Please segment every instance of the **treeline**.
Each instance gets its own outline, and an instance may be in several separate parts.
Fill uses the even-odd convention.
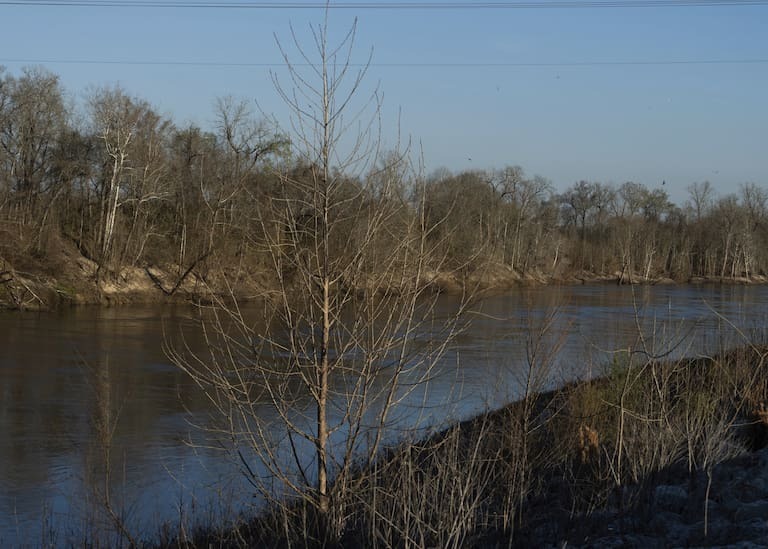
[[[539,177],[527,178],[518,166],[499,171],[436,175],[430,182],[427,207],[436,219],[445,214],[450,221],[443,228],[448,231],[455,230],[446,241],[453,259],[469,262],[475,253],[523,273],[535,272],[547,275],[567,276],[582,272],[620,276],[628,282],[634,277],[647,279],[661,277],[685,280],[695,277],[746,277],[765,276],[768,263],[768,191],[754,183],[741,184],[738,193],[719,197],[709,182],[691,184],[688,188],[689,198],[682,207],[672,203],[663,187],[654,189],[632,181],[616,185],[581,180],[559,194],[546,179]]]
[[[74,243],[81,254],[96,262],[104,273],[148,262],[171,262],[184,266],[214,252],[234,259],[244,253],[255,200],[274,183],[272,163],[286,156],[287,142],[264,124],[255,121],[242,103],[220,100],[216,132],[208,132],[194,126],[179,128],[145,101],[132,96],[119,87],[103,88],[92,93],[79,110],[69,103],[56,75],[38,68],[25,70],[17,77],[5,73],[0,80],[0,256],[20,266],[37,258],[53,260],[63,244]]]
[[[295,227],[305,226],[312,214],[301,196],[286,196],[284,181],[315,177],[312,159],[299,157],[279,129],[255,116],[246,103],[227,99],[217,101],[214,129],[178,125],[144,101],[115,86],[94,90],[80,106],[69,99],[57,76],[41,68],[26,68],[16,75],[0,70],[0,270],[57,270],[63,260],[62,250],[75,249],[98,265],[99,277],[117,275],[123,266],[174,265],[181,273],[194,266],[202,272],[215,266],[256,272],[270,257],[267,248],[281,241],[270,222],[276,208],[295,212]],[[494,171],[436,172],[425,179],[406,170],[404,159],[393,153],[384,160],[375,160],[364,174],[343,179],[357,205],[338,208],[341,220],[345,208],[377,211],[394,202],[408,205],[409,220],[400,213],[390,218],[389,238],[382,238],[380,254],[419,218],[424,220],[430,241],[442,259],[438,265],[467,272],[488,264],[505,265],[521,275],[568,276],[580,272],[650,278],[731,277],[765,275],[768,268],[767,191],[753,183],[742,185],[738,194],[719,197],[707,182],[691,184],[689,200],[681,207],[671,203],[665,190],[630,182],[618,186],[582,180],[559,194],[544,177],[528,177],[519,166]],[[344,227],[339,239],[355,238],[356,227]]]

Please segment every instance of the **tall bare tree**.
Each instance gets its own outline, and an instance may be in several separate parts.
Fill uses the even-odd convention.
[[[66,128],[66,114],[62,90],[57,76],[41,68],[24,68],[20,77],[7,76],[0,80],[0,162],[10,187],[15,193],[15,205],[21,222],[26,223],[34,219],[41,194],[51,191],[55,183],[52,177],[54,156],[60,135]]]
[[[393,421],[401,415],[398,405],[434,375],[437,362],[459,326],[460,313],[467,303],[462,299],[448,317],[436,317],[429,273],[442,269],[442,259],[433,255],[428,244],[423,185],[413,208],[401,195],[407,155],[390,153],[381,158],[378,145],[379,94],[363,90],[367,64],[359,68],[353,61],[356,22],[336,44],[332,44],[327,14],[323,23],[312,27],[309,49],[292,28],[292,49],[300,60],[297,64],[282,43],[278,41],[288,72],[287,80],[273,73],[274,86],[293,113],[291,138],[297,163],[279,170],[279,188],[256,204],[253,216],[261,225],[252,242],[267,251],[277,290],[254,320],[242,312],[236,301],[217,301],[209,316],[207,344],[210,354],[204,357],[177,350],[172,357],[203,389],[220,412],[216,434],[227,441],[253,485],[267,498],[290,495],[294,504],[281,507],[288,514],[298,507],[308,512],[317,536],[324,541],[338,537],[343,530],[353,486],[361,479],[353,475],[356,465],[373,464],[383,444],[391,440]]]
[[[112,251],[118,210],[124,197],[127,174],[132,168],[129,162],[142,119],[150,109],[146,103],[135,100],[118,87],[99,89],[89,100],[91,120],[94,132],[102,142],[104,154],[104,172],[99,185],[101,202],[100,213],[100,261],[102,265],[109,262]]]

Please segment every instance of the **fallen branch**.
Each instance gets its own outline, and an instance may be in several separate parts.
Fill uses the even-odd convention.
[[[163,285],[162,281],[155,275],[151,272],[150,267],[146,267],[145,271],[156,287],[160,289],[166,296],[172,296],[179,288],[187,277],[193,270],[199,262],[203,261],[211,252],[207,252],[195,260],[191,264],[177,281],[171,290],[167,290]]]
[[[31,289],[29,285],[24,282],[22,278],[17,278],[16,280],[18,284],[22,286],[22,288],[34,298],[42,307],[46,306],[44,301]],[[26,305],[26,303],[23,304]]]

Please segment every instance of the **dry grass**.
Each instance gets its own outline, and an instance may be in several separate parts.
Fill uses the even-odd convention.
[[[615,368],[607,378],[574,384],[540,396],[533,410],[522,402],[463,423],[421,442],[408,442],[388,451],[370,470],[357,471],[362,482],[345,508],[340,546],[397,547],[522,546],[585,534],[578,519],[606,506],[635,514],[644,503],[643,495],[664,475],[689,473],[694,480],[720,462],[756,445],[741,425],[768,426],[768,410],[743,408],[748,395],[763,390],[764,381],[754,376],[755,368],[762,368],[766,351],[754,349],[710,358],[638,365],[629,390],[624,392],[623,431],[617,425],[623,412],[617,407],[627,375],[633,376],[632,369]],[[261,538],[282,546],[313,546],[306,530],[294,522],[292,527],[272,531],[273,538]],[[532,429],[521,431],[521,416],[527,412]],[[264,523],[258,521],[262,535],[269,535]],[[305,513],[297,516],[306,525]],[[747,372],[754,383],[742,378]]]

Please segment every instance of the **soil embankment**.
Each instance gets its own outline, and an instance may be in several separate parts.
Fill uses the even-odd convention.
[[[170,264],[158,265],[130,266],[114,270],[100,269],[97,263],[79,254],[70,251],[54,265],[42,265],[32,262],[17,269],[7,263],[0,263],[0,308],[23,310],[49,310],[64,306],[79,305],[99,305],[108,306],[137,303],[154,303],[160,301],[209,300],[215,295],[224,295],[247,299],[257,298],[267,293],[270,285],[259,272],[252,273],[242,269],[195,269],[196,265],[185,268]]]
[[[276,285],[265,271],[256,267],[219,265],[212,258],[186,267],[171,264],[131,266],[111,270],[100,268],[97,263],[83,256],[73,247],[63,247],[56,261],[37,261],[32,257],[19,266],[0,260],[0,309],[33,310],[48,310],[71,305],[110,305],[156,302],[160,300],[208,300],[215,296],[222,296],[252,299],[267,296],[275,291]],[[698,277],[682,280],[660,277],[645,278],[638,275],[630,276],[623,272],[601,273],[582,271],[556,276],[536,271],[521,273],[504,265],[493,264],[478,267],[472,270],[429,272],[424,274],[425,282],[438,292],[451,294],[497,292],[525,285],[606,283],[611,284],[670,284],[683,283],[762,284],[768,282],[768,278],[761,276],[729,278],[711,277]]]

